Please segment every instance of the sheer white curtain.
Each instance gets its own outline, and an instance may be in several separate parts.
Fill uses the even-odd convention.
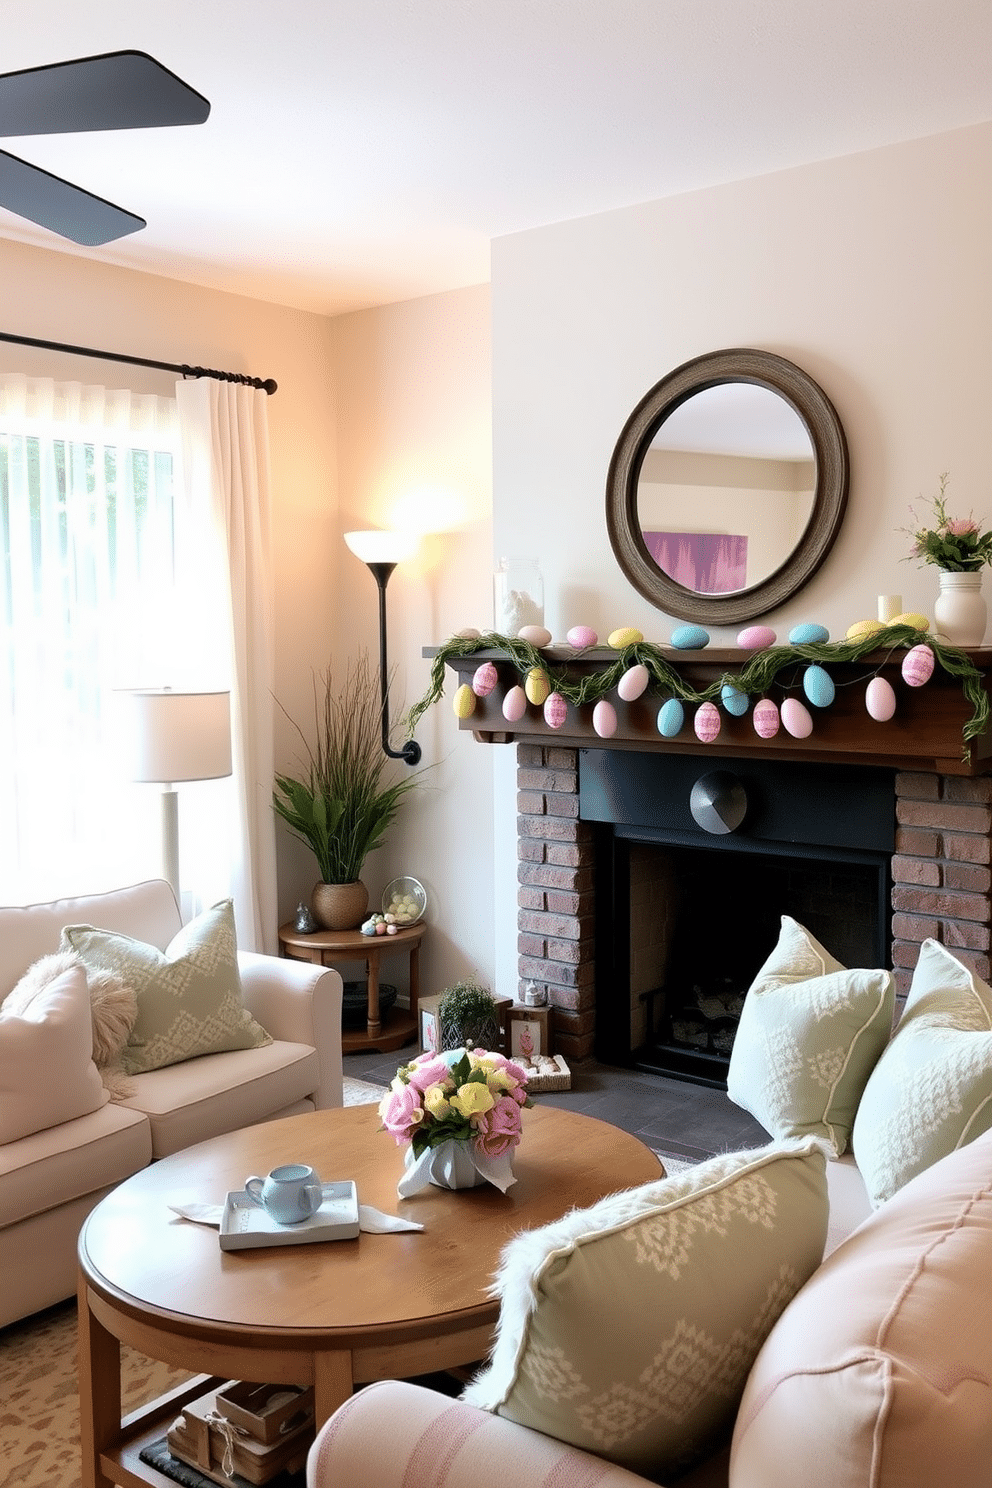
[[[232,887],[240,946],[276,952],[278,916],[274,817],[271,802],[274,770],[271,534],[267,394],[261,390],[205,378],[176,384],[185,486],[196,516],[195,529],[212,531],[212,539],[182,559],[203,569],[201,594],[215,597],[214,623],[226,626],[229,640],[233,759],[236,802],[232,864]]]
[[[184,522],[174,491],[174,459],[179,445],[175,400],[7,374],[0,379],[0,902],[16,902],[96,889],[154,873],[159,869],[158,799],[153,788],[132,786],[123,778],[115,746],[114,691],[120,687],[176,683],[176,617],[184,608],[177,590],[176,537]]]

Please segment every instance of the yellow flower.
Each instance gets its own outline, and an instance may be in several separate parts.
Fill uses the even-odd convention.
[[[436,1119],[441,1119],[449,1113],[450,1104],[445,1094],[444,1087],[438,1083],[427,1088],[423,1096],[424,1107],[428,1113]]]
[[[489,1111],[494,1105],[494,1098],[487,1085],[480,1082],[471,1081],[462,1085],[451,1098],[450,1104],[460,1114],[466,1118]]]

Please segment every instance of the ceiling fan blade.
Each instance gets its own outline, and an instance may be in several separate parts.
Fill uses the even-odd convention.
[[[210,112],[210,102],[145,52],[124,50],[0,75],[0,136],[4,137],[203,124]]]
[[[81,245],[97,246],[125,236],[147,226],[144,219],[7,152],[0,150],[0,206]]]

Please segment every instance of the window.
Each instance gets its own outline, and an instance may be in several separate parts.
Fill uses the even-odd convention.
[[[115,739],[115,690],[132,686],[199,685],[199,678],[177,674],[187,656],[203,660],[187,633],[194,608],[185,606],[181,554],[186,543],[184,504],[180,496],[178,430],[175,400],[14,376],[0,379],[0,902],[21,902],[112,886],[159,872],[159,821],[156,789],[123,780]]]

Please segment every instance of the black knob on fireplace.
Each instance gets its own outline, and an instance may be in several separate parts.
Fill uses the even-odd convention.
[[[712,771],[698,778],[692,788],[690,796],[690,810],[693,818],[700,828],[711,834],[729,834],[741,826],[747,811],[748,802],[745,790],[739,779],[729,771]]]

